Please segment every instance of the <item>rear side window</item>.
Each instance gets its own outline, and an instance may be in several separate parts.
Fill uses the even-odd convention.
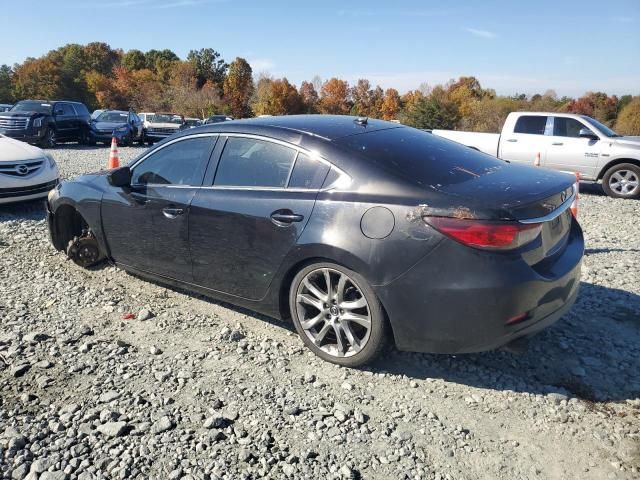
[[[516,122],[514,130],[514,133],[519,133],[541,135],[545,135],[545,129],[547,122],[547,116],[520,116]]]
[[[56,113],[59,115],[67,115],[71,116],[76,115],[76,114],[71,105],[66,103],[57,103],[55,107]]]
[[[399,127],[344,137],[335,141],[361,155],[365,160],[386,171],[391,175],[404,178],[407,182],[424,187],[437,188],[441,186],[459,183],[500,170],[506,165],[504,162],[488,155],[478,152],[463,145],[414,128]]]
[[[319,189],[322,185],[325,178],[330,167],[326,164],[313,159],[300,151],[297,158],[289,181],[288,188],[309,189]]]
[[[133,169],[132,176],[132,184],[137,185],[155,184],[166,185],[185,185],[200,186],[211,153],[214,137],[196,137],[173,143],[154,152]]]
[[[226,143],[220,159],[213,185],[220,186],[261,187],[284,188],[287,184],[287,180],[297,153],[294,149],[270,142],[251,138],[229,137]]]
[[[580,122],[572,118],[560,117],[554,117],[554,124],[553,135],[555,136],[570,137],[579,138],[579,133],[582,128],[587,128]]]
[[[89,113],[85,105],[80,103],[75,103],[77,104],[73,104],[72,103],[73,107],[78,115],[89,115]]]

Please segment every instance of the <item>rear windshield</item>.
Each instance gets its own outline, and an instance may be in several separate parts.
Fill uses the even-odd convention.
[[[379,167],[383,168],[391,173],[419,186],[438,187],[460,183],[498,170],[504,167],[504,162],[465,146],[414,128],[400,127],[344,137],[336,142],[358,152]]]

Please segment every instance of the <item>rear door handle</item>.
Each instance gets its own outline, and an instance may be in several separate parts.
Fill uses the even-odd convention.
[[[517,139],[507,139],[508,142],[517,142]]]
[[[561,142],[555,142],[551,144],[554,146],[561,146],[564,144]]]
[[[180,208],[170,207],[166,207],[161,211],[163,211],[163,215],[167,218],[172,219],[176,218],[178,215],[182,215],[184,213],[184,209]]]
[[[271,218],[273,223],[279,226],[287,225],[296,222],[300,222],[304,220],[304,216],[302,215],[291,212],[293,211],[286,209],[274,211],[271,215]]]

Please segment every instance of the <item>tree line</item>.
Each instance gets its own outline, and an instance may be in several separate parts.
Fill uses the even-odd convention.
[[[184,61],[169,49],[148,51],[112,49],[107,43],[95,42],[86,45],[68,44],[37,58],[28,58],[21,64],[0,66],[0,103],[11,103],[21,99],[70,99],[84,102],[91,108],[132,109],[138,111],[173,111],[187,116],[203,118],[213,114],[225,114],[240,118],[258,115],[280,115],[306,113],[350,114],[398,121],[419,128],[435,128],[498,132],[508,113],[515,111],[556,111],[589,115],[624,134],[640,135],[640,96],[624,95],[620,97],[600,92],[588,92],[580,98],[558,97],[553,90],[529,96],[522,94],[509,96],[497,95],[493,89],[484,89],[474,76],[461,77],[441,85],[431,86],[424,84],[402,95],[396,89],[374,86],[366,79],[359,79],[354,85],[335,77],[324,81],[317,76],[297,87],[285,78],[274,78],[266,74],[255,75],[249,63],[240,56],[228,64],[217,51],[211,48],[190,51]]]

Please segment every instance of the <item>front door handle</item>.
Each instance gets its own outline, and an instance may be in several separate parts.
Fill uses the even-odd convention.
[[[517,142],[517,139],[513,139],[513,138],[511,139],[507,139],[508,142]]]
[[[294,222],[300,222],[304,220],[304,216],[302,215],[293,213],[292,211],[287,209],[279,210],[273,212],[270,217],[271,217],[273,223],[279,226],[282,226],[290,224]]]
[[[166,207],[161,211],[163,211],[163,215],[167,218],[172,219],[176,218],[178,215],[182,215],[184,213],[184,209],[180,208],[172,207]]]
[[[563,142],[555,142],[551,144],[554,146],[562,146],[563,144]]]

